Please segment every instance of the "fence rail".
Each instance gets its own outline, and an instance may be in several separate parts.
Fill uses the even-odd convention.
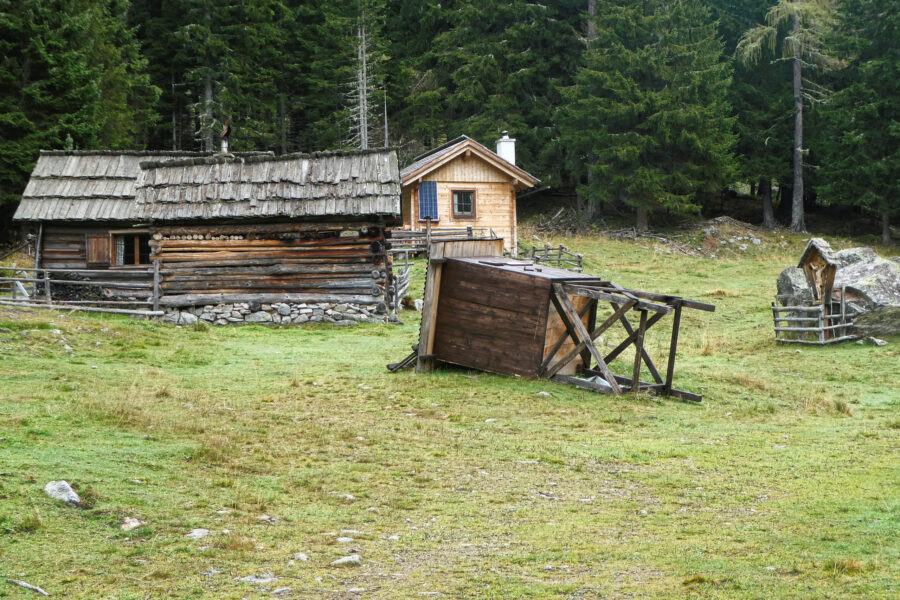
[[[851,334],[850,330],[857,313],[847,307],[841,293],[841,303],[833,302],[826,312],[826,305],[806,306],[778,306],[772,303],[775,336],[777,342],[823,345],[855,339],[859,336]]]
[[[583,255],[571,252],[569,249],[562,245],[555,247],[546,244],[542,247],[535,246],[529,247],[520,245],[520,257],[525,258],[530,258],[536,263],[554,266],[578,272],[583,272]]]
[[[155,316],[164,314],[159,308],[160,290],[157,265],[149,269],[110,270],[0,267],[2,272],[13,275],[0,277],[0,305],[26,305],[47,308]],[[90,287],[97,288],[98,298],[84,298]],[[72,277],[63,279],[52,274],[64,273]],[[72,285],[76,289],[85,288],[83,292],[72,293]],[[100,275],[103,279],[91,279]],[[114,280],[118,276],[123,279]]]
[[[391,231],[391,239],[392,251],[408,250],[414,253],[426,252],[429,235],[427,230],[414,231],[395,229]],[[432,225],[429,238],[433,241],[446,241],[450,239],[499,239],[492,228],[478,228],[474,227],[458,228],[437,228]]]

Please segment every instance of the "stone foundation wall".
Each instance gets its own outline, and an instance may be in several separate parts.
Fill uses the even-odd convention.
[[[348,303],[279,303],[266,304],[235,303],[167,309],[165,316],[161,317],[161,321],[184,325],[191,325],[201,320],[213,325],[222,326],[232,324],[255,323],[292,324],[326,322],[341,326],[351,325],[358,322],[372,322],[383,323],[392,321],[384,305],[360,305]]]

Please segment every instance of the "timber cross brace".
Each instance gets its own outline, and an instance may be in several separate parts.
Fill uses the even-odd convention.
[[[601,278],[502,256],[502,240],[456,240],[431,243],[418,346],[406,360],[389,366],[393,371],[415,363],[418,373],[430,371],[438,361],[500,374],[549,379],[600,392],[646,391],[699,402],[702,396],[673,387],[674,368],[683,308],[714,312],[715,306],[674,296],[624,288]],[[645,344],[647,332],[669,314],[673,320],[665,376],[658,369]],[[629,377],[613,374],[609,365],[629,347],[634,347],[634,360]],[[605,355],[595,341],[614,327],[624,330],[624,339]],[[643,366],[651,375],[652,383],[639,380]],[[606,304],[613,310],[607,317]]]
[[[673,380],[682,309],[686,307],[707,311],[715,311],[713,305],[683,299],[678,297],[623,288],[611,282],[578,281],[577,283],[553,282],[550,299],[566,330],[555,343],[541,365],[539,373],[541,377],[598,391],[611,391],[617,394],[622,393],[624,385],[629,392],[636,393],[643,390],[697,402],[703,399],[701,395],[673,388]],[[673,315],[667,367],[664,380],[644,344],[647,331],[669,314]],[[613,350],[604,356],[593,342],[617,323],[621,323],[627,335]],[[634,346],[634,362],[631,378],[613,374],[608,365],[630,346]],[[560,370],[579,354],[582,360],[582,374],[602,378],[605,384],[566,375],[556,375]],[[596,325],[598,306],[601,302],[609,304],[614,312],[600,324]],[[570,296],[588,298],[581,311],[576,311]],[[653,383],[639,381],[643,363],[653,378]],[[560,348],[569,340],[576,346],[562,357],[557,357]],[[626,316],[630,312],[638,313],[638,325],[636,329]],[[588,326],[583,323],[584,315],[588,315]],[[591,368],[592,360],[596,362],[596,368]]]

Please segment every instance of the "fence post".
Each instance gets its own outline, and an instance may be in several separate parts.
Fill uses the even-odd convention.
[[[432,220],[430,216],[426,218],[426,256],[430,256],[430,250],[432,235],[432,229],[431,225],[433,224],[431,222]]]
[[[52,303],[51,286],[50,279],[50,275],[49,271],[45,269],[44,272],[45,298],[48,305]]]
[[[159,311],[160,293],[160,260],[156,258],[153,262],[153,272],[152,293],[153,311]]]
[[[819,344],[825,344],[825,332],[824,327],[826,326],[825,311],[825,306],[823,303],[820,307],[820,311],[818,316],[819,332]]]

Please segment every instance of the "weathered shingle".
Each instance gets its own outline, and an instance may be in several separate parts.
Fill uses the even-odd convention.
[[[192,157],[210,157],[209,153],[178,152],[98,151],[42,151],[24,192],[19,206],[13,218],[19,221],[127,221],[139,218],[134,200],[135,184],[142,161],[162,161]]]
[[[218,216],[230,218],[297,217],[334,215],[353,216],[400,215],[400,177],[395,151],[374,151],[345,152],[246,157],[213,157],[161,162],[157,161],[144,161],[136,186],[136,202],[140,219],[161,221],[203,219]]]

